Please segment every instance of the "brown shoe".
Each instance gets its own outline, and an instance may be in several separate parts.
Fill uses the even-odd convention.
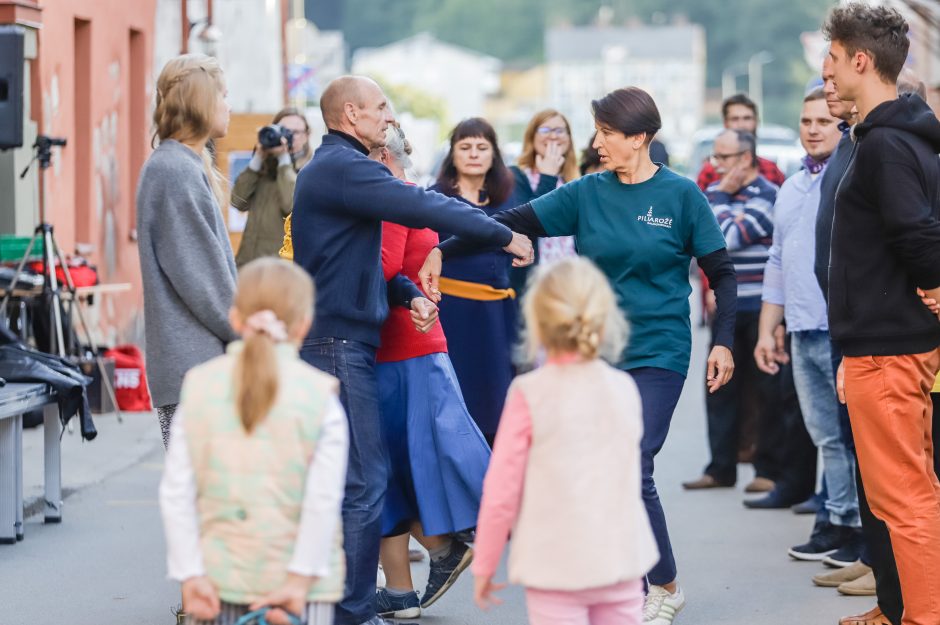
[[[818,574],[813,577],[813,583],[818,586],[825,587],[838,587],[843,584],[848,582],[852,582],[872,572],[872,569],[859,561],[844,568]]]
[[[845,595],[852,596],[876,596],[876,589],[875,578],[873,572],[870,572],[853,581],[844,583],[838,586],[838,592]]]
[[[839,625],[891,625],[890,621],[877,606],[865,614],[844,617],[839,620]]]
[[[757,477],[750,483],[744,489],[746,493],[764,493],[772,491],[775,485],[775,482],[769,479],[761,477]]]
[[[694,490],[718,488],[729,488],[734,486],[734,482],[730,483],[720,482],[712,476],[704,473],[699,479],[692,481],[682,483],[683,488],[687,490]]]

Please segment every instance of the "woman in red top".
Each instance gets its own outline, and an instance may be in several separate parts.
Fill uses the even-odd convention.
[[[440,324],[436,324],[424,335],[416,330],[408,309],[393,307],[383,327],[376,369],[383,432],[390,459],[388,487],[383,510],[381,559],[387,580],[386,588],[377,590],[377,611],[382,617],[413,618],[443,595],[472,560],[472,549],[449,535],[475,527],[482,491],[482,486],[491,450],[467,410],[447,350],[447,343]],[[400,273],[418,284],[418,272],[429,252],[438,242],[438,234],[428,229],[414,229],[385,222],[382,234],[382,263],[386,281]],[[375,150],[371,157],[382,162],[399,178],[405,179],[404,170],[410,166],[410,148],[400,129],[393,125],[388,128],[386,146]],[[408,547],[409,535],[413,535],[429,550],[431,561],[428,585],[420,601],[411,581]]]

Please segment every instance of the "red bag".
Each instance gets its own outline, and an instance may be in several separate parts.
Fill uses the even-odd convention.
[[[119,410],[132,412],[137,411],[148,411],[152,409],[150,396],[146,378],[144,358],[140,349],[134,345],[122,345],[106,351],[104,357],[114,358],[115,364],[114,388]]]
[[[98,275],[96,269],[86,263],[69,264],[69,272],[75,287],[93,286],[98,284]],[[56,278],[60,285],[64,287],[67,285],[65,275],[60,263],[56,259]],[[42,274],[43,270],[43,265],[42,261],[35,261],[27,264],[27,267],[36,274]]]

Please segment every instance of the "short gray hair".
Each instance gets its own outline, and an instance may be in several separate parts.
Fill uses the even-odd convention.
[[[751,154],[752,166],[757,166],[758,162],[756,151],[756,136],[752,133],[746,131],[733,129],[725,129],[717,136],[730,135],[736,137],[740,152]]]
[[[403,169],[408,169],[412,167],[410,156],[412,152],[412,148],[401,128],[396,125],[390,124],[387,129],[385,147],[391,155]]]

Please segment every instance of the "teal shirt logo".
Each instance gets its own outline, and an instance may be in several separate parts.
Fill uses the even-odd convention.
[[[658,218],[653,215],[653,208],[651,205],[646,215],[641,215],[637,217],[637,220],[652,226],[662,227],[671,229],[673,220],[671,217],[667,218]]]

